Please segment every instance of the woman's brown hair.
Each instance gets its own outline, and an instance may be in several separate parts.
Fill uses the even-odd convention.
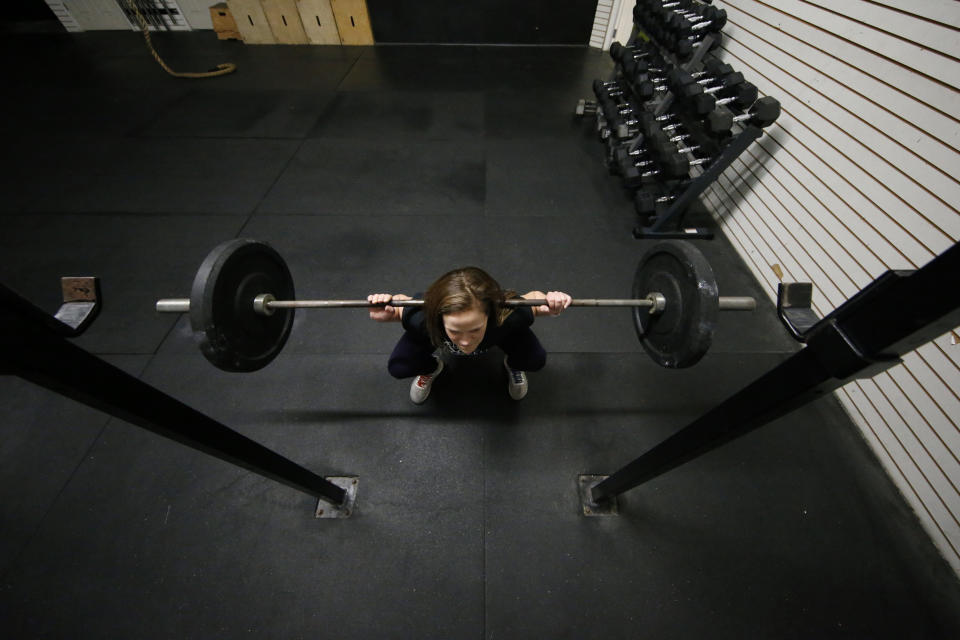
[[[500,325],[513,309],[502,306],[503,300],[517,296],[514,291],[504,291],[493,277],[477,267],[463,267],[449,272],[437,279],[429,288],[424,297],[424,311],[428,333],[433,346],[441,346],[446,338],[443,320],[443,315],[464,311],[475,307],[480,309],[487,316],[488,320]]]

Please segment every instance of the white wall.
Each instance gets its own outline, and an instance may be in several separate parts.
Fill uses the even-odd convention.
[[[613,41],[618,41],[622,44],[626,44],[629,40],[633,26],[633,9],[635,5],[635,0],[600,0],[600,2],[607,2],[611,4],[606,34],[602,40],[602,44],[596,43],[593,38],[589,45],[608,50]]]
[[[597,48],[603,48],[605,38],[611,21],[611,16],[615,3],[619,0],[599,0],[596,11],[590,39],[589,46]]]
[[[785,281],[813,281],[816,310],[824,316],[887,269],[916,269],[960,239],[960,90],[960,1],[940,0],[727,0],[715,3],[728,11],[722,57],[784,107],[782,117],[707,191],[705,199],[723,229],[771,297],[775,297],[779,268]],[[960,573],[960,353],[956,334],[948,334],[906,356],[904,364],[868,380],[846,385],[837,395],[949,563]],[[960,296],[958,291],[943,291],[943,295]]]
[[[187,22],[194,30],[213,28],[209,7],[220,2],[226,0],[176,0]]]
[[[69,31],[84,30],[129,30],[133,28],[127,19],[121,6],[127,7],[126,0],[66,0],[58,1],[46,0],[48,4]],[[152,0],[155,4],[176,12],[166,21],[170,30],[189,30],[188,19],[192,19],[197,23],[193,28],[212,28],[212,22],[209,15],[209,5],[216,4],[215,0],[178,0]]]

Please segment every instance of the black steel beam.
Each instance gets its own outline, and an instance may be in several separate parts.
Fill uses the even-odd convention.
[[[0,371],[18,376],[118,418],[336,505],[343,505],[348,495],[345,490],[258,443],[69,342],[57,330],[57,321],[6,287],[0,284]]]
[[[807,336],[807,346],[767,373],[670,437],[593,487],[590,494],[594,502],[608,500],[649,480],[721,446],[854,379],[870,377],[898,363],[901,356],[960,325],[960,247],[958,243],[917,271],[888,271],[813,327]]]

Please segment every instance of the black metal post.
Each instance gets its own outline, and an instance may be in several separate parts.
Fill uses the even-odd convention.
[[[0,285],[0,371],[13,374],[153,432],[339,506],[346,502],[347,491],[129,374],[74,345],[60,334],[70,334],[68,326],[58,331],[58,322],[5,286]]]
[[[958,243],[917,271],[888,271],[813,327],[806,337],[806,347],[678,432],[593,487],[590,496],[594,502],[605,501],[725,444],[854,379],[870,377],[898,363],[900,356],[960,325],[960,247]]]

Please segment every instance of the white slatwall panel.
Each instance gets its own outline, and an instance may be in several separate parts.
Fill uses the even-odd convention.
[[[120,30],[140,30],[139,25],[134,25],[125,15],[124,10],[127,6],[126,0],[65,0],[61,2],[46,2],[69,31]],[[172,12],[164,19],[168,30],[187,30],[191,28],[181,14],[180,9],[176,0],[150,0],[158,7],[166,9]]]
[[[614,0],[599,0],[597,6],[589,46],[596,48],[603,48],[605,38],[614,8]]]
[[[219,2],[221,0],[178,0],[178,4],[182,12],[185,19],[192,29],[196,30],[213,28],[209,7]]]
[[[78,32],[83,31],[83,28],[72,14],[64,2],[53,0],[46,0],[46,3],[64,27],[69,32]]]
[[[787,281],[813,281],[816,310],[824,316],[886,269],[918,268],[960,239],[960,71],[960,2],[949,0],[726,0],[719,3],[729,14],[721,57],[783,105],[782,117],[704,195],[723,229],[773,298],[778,280],[772,265],[778,265]],[[960,346],[950,333],[906,356],[903,364],[870,380],[849,384],[837,394],[947,560],[960,574]]]
[[[65,0],[62,4],[71,15],[82,30],[90,31],[95,30],[125,30],[130,28],[129,24],[124,15],[114,0]]]

